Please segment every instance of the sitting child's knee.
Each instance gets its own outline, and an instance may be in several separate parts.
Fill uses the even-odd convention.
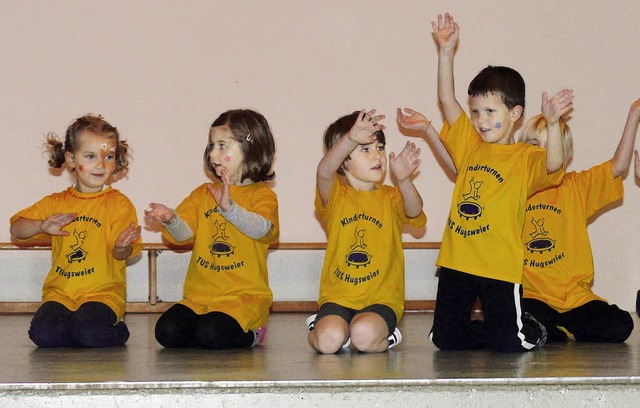
[[[317,351],[323,354],[333,354],[340,350],[348,337],[340,330],[322,329],[318,330],[316,327],[310,334],[309,340]]]

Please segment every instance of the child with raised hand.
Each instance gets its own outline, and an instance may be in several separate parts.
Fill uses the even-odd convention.
[[[140,228],[137,224],[136,211],[129,199],[109,185],[113,176],[127,170],[127,144],[121,140],[118,131],[100,116],[86,115],[75,120],[67,129],[64,144],[51,132],[46,142],[50,152],[50,165],[56,169],[66,165],[74,175],[75,184],[64,191],[50,195],[11,217],[11,234],[19,240],[27,240],[40,234],[51,236],[52,254],[52,267],[44,282],[42,299],[43,303],[36,312],[31,322],[29,337],[38,347],[104,347],[124,345],[130,334],[123,319],[126,303],[126,259],[140,253]]]
[[[204,152],[205,165],[215,178],[214,183],[205,183],[194,190],[174,211],[161,204],[152,203],[145,215],[146,221],[161,221],[163,225],[163,237],[175,244],[194,244],[183,288],[183,299],[165,312],[158,320],[155,329],[156,340],[166,348],[197,347],[212,349],[244,348],[259,345],[264,339],[273,294],[268,285],[268,275],[266,258],[269,245],[277,241],[279,234],[278,207],[276,195],[266,182],[274,178],[272,164],[275,152],[275,144],[269,124],[263,115],[251,110],[243,109],[224,112],[211,125],[207,146]]]
[[[319,353],[334,353],[351,344],[357,350],[363,352],[383,352],[401,342],[401,335],[397,325],[404,311],[404,260],[401,236],[403,223],[420,230],[426,225],[426,217],[422,209],[423,202],[411,178],[418,167],[420,150],[409,141],[399,155],[389,154],[389,166],[398,186],[383,185],[387,166],[384,126],[378,122],[385,117],[372,111],[357,111],[338,119],[327,128],[324,135],[325,154],[318,166],[315,206],[328,235],[326,254],[320,282],[319,312],[306,320],[310,330],[308,338],[311,347]]]
[[[545,345],[546,329],[531,316],[521,313],[523,246],[519,235],[523,227],[526,199],[535,192],[559,183],[562,178],[563,153],[558,118],[573,106],[571,91],[563,91],[550,100],[543,93],[543,109],[549,117],[549,135],[548,150],[524,144],[515,144],[514,129],[523,112],[525,100],[525,83],[518,72],[508,67],[490,66],[482,70],[471,82],[468,89],[471,119],[465,113],[455,96],[453,73],[454,49],[459,36],[459,27],[448,12],[431,24],[439,47],[438,70],[438,94],[445,120],[440,136],[458,172],[449,215],[437,261],[440,271],[433,325],[429,337],[440,350],[460,350],[487,346],[505,352],[526,351]],[[470,320],[470,312],[478,297],[485,315],[481,331]]]
[[[587,227],[589,219],[608,205],[623,198],[624,189],[622,180],[630,165],[635,137],[640,119],[640,98],[631,105],[625,126],[617,148],[612,158],[585,171],[566,173],[562,181],[558,186],[540,191],[528,199],[526,210],[526,222],[522,234],[522,241],[526,247],[523,274],[523,310],[530,313],[547,327],[549,341],[565,341],[569,332],[577,341],[600,342],[624,342],[633,330],[634,324],[630,314],[593,293],[594,265]],[[529,120],[522,129],[523,142],[547,148],[547,119],[540,114]],[[572,138],[570,129],[562,117],[560,122],[565,150],[566,164],[572,157]]]

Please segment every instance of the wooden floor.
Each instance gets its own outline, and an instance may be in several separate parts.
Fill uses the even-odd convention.
[[[153,331],[158,314],[130,314],[125,317],[132,335],[125,347],[104,349],[38,349],[28,340],[27,332],[31,315],[0,315],[0,390],[39,389],[46,387],[69,389],[86,387],[90,384],[102,383],[104,387],[129,386],[133,383],[147,387],[160,387],[202,383],[250,387],[254,384],[362,384],[429,385],[465,381],[477,384],[496,382],[507,384],[513,381],[528,383],[579,384],[637,383],[640,376],[640,334],[636,331],[626,343],[620,344],[551,344],[540,350],[521,354],[502,354],[489,351],[457,352],[439,352],[427,339],[426,334],[431,325],[432,313],[406,313],[400,327],[405,338],[398,347],[386,353],[367,355],[349,351],[334,355],[318,355],[307,345],[306,314],[277,313],[272,315],[266,339],[262,346],[253,349],[226,351],[164,349],[155,342]]]

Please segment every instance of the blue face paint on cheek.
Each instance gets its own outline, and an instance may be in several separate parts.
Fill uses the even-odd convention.
[[[496,129],[500,129],[502,126],[500,122],[499,122],[497,123],[496,123],[495,127]]]

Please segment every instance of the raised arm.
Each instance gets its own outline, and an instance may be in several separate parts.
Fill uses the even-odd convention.
[[[389,156],[390,168],[394,176],[403,199],[403,208],[405,215],[409,218],[415,218],[419,216],[423,207],[423,201],[419,193],[412,180],[411,176],[416,170],[420,163],[419,155],[421,150],[412,142],[407,142],[404,148],[400,154],[396,156],[393,151]]]
[[[449,124],[453,124],[463,110],[455,96],[454,78],[453,71],[453,62],[456,44],[459,37],[459,28],[452,15],[447,13],[443,16],[439,14],[437,18],[437,22],[432,21],[432,25],[434,36],[439,47],[438,58],[438,96],[446,120]]]
[[[561,117],[572,109],[573,105],[573,91],[566,89],[561,91],[549,99],[545,91],[542,96],[542,112],[547,122],[547,172],[551,174],[561,169],[565,161],[562,134],[559,122],[560,117]]]
[[[375,109],[368,112],[362,110],[359,115],[350,131],[336,142],[325,154],[319,163],[317,168],[316,181],[320,197],[325,205],[327,204],[336,172],[340,167],[344,161],[358,145],[372,143],[376,141],[375,131],[376,132],[385,128],[379,122],[386,116],[382,115],[375,116]]]
[[[633,152],[633,148],[640,118],[640,99],[636,99],[631,105],[623,132],[619,143],[612,159],[612,167],[614,178],[619,176],[626,172],[630,165]],[[636,159],[635,168],[636,177],[638,177],[638,164]]]
[[[421,135],[433,149],[438,159],[442,161],[447,170],[455,176],[457,174],[457,170],[448,152],[439,137],[439,134],[431,124],[431,121],[426,118],[423,114],[409,108],[404,108],[404,114],[400,108],[397,109],[397,119],[400,126],[407,129],[417,130],[421,132]]]

